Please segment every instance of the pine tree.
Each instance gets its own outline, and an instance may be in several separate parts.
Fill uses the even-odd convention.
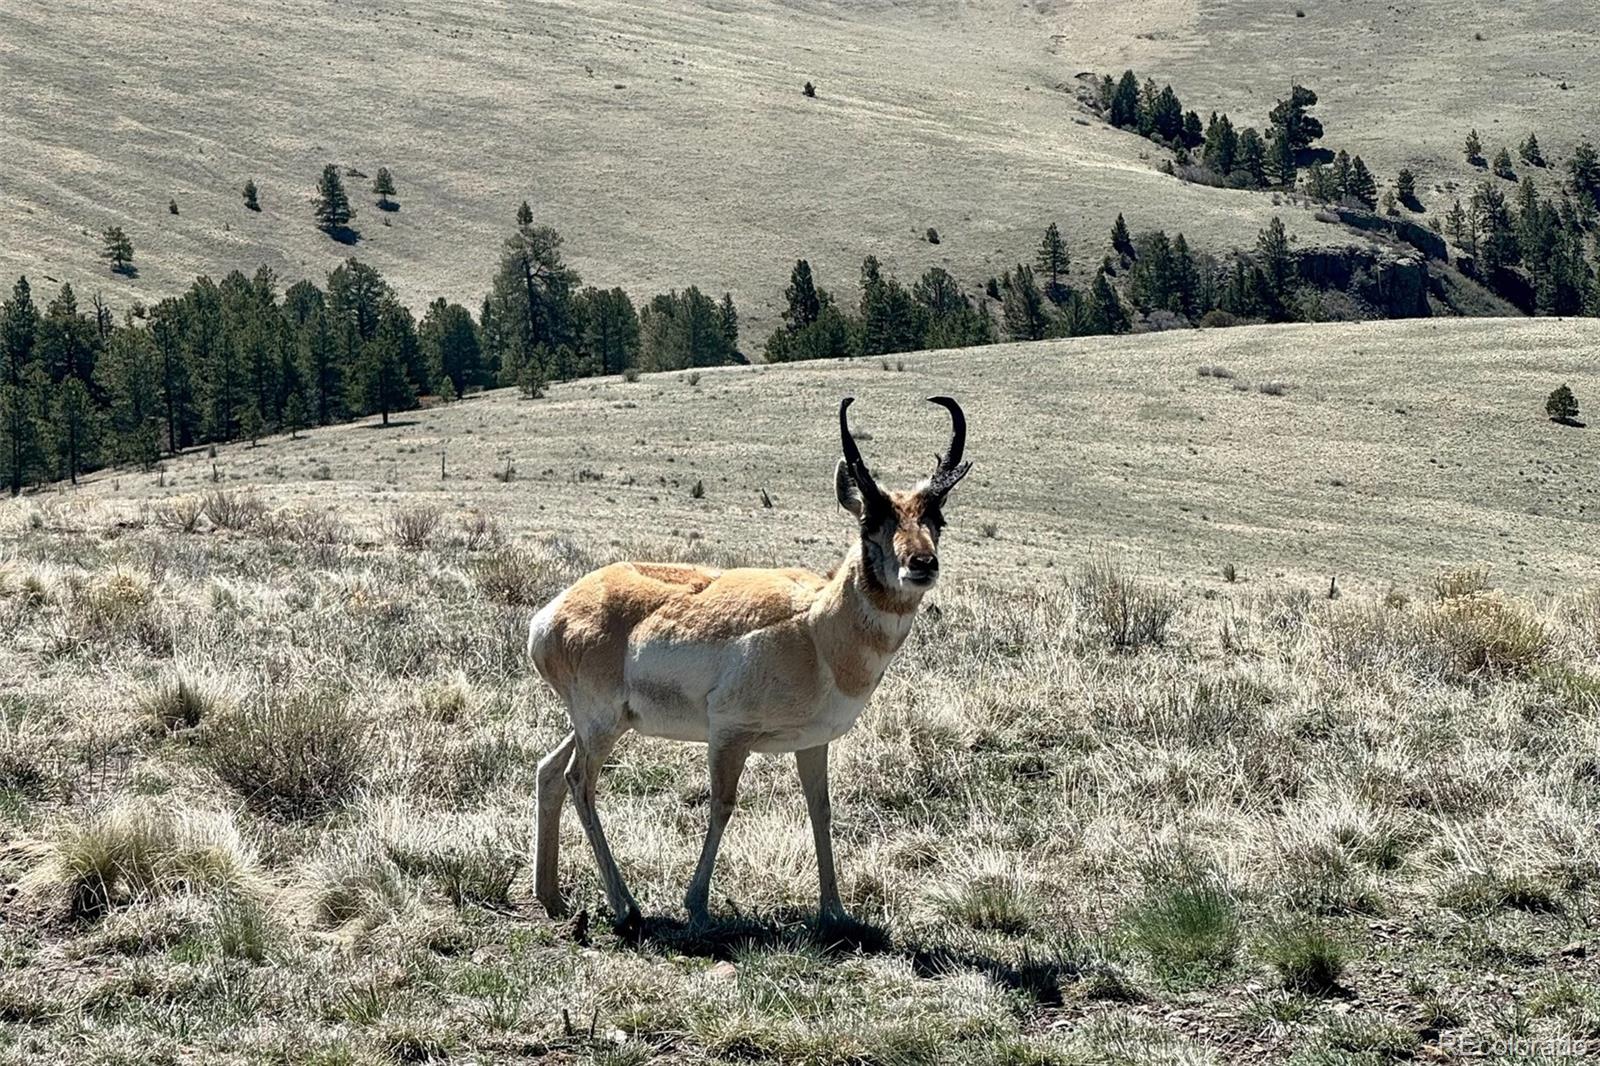
[[[1570,423],[1578,418],[1580,411],[1578,402],[1568,386],[1564,384],[1555,389],[1549,396],[1546,405],[1546,413],[1551,420],[1562,423]]]
[[[242,191],[243,202],[247,209],[254,212],[260,212],[261,208],[258,196],[258,190],[255,182],[251,179],[246,181]]]
[[[1130,327],[1129,318],[1107,276],[1102,268],[1097,274],[1091,287],[1086,316],[1093,332],[1103,334],[1118,334],[1126,332]]]
[[[1184,118],[1181,102],[1170,85],[1166,85],[1155,97],[1152,107],[1150,120],[1154,135],[1169,145],[1180,146],[1183,140]]]
[[[818,321],[823,305],[819,292],[815,284],[811,268],[807,260],[799,259],[792,270],[790,282],[784,293],[786,308],[782,316],[790,332],[796,332]]]
[[[320,177],[314,204],[314,212],[318,227],[330,235],[336,235],[346,228],[355,215],[350,205],[344,185],[335,165],[329,162],[324,168]]]
[[[1248,183],[1257,186],[1264,184],[1266,177],[1265,169],[1266,147],[1259,133],[1253,128],[1248,128],[1240,134],[1236,169],[1246,176]]]
[[[1444,225],[1445,231],[1456,245],[1464,247],[1466,243],[1467,229],[1467,218],[1458,196],[1446,217]]]
[[[35,359],[39,319],[26,277],[19,277],[8,300],[0,308],[0,445],[4,446],[0,459],[5,481],[13,496],[18,495],[40,459],[40,428],[35,417],[44,374]]]
[[[160,399],[160,357],[149,331],[133,327],[131,323],[114,331],[104,357],[97,365],[96,374],[100,390],[108,399],[108,427],[111,433],[113,458],[118,461],[137,463],[146,468],[160,457],[163,429],[163,420]]]
[[[1575,147],[1568,165],[1571,187],[1574,195],[1587,210],[1600,209],[1600,155],[1589,140],[1582,140]]]
[[[1500,268],[1514,265],[1521,258],[1515,224],[1503,193],[1486,180],[1475,190],[1472,200],[1473,213],[1481,236],[1480,254],[1483,273],[1491,278]]]
[[[1238,137],[1227,114],[1219,116],[1214,111],[1206,132],[1202,154],[1202,160],[1205,166],[1216,174],[1225,177],[1234,170],[1238,149]]]
[[[1332,179],[1339,199],[1343,199],[1351,195],[1352,160],[1347,151],[1341,149],[1336,157],[1332,166]]]
[[[378,205],[381,210],[389,211],[394,210],[396,206],[389,198],[395,195],[396,191],[392,176],[388,168],[380,166],[377,170],[372,185],[372,192],[379,196]]]
[[[1515,180],[1516,174],[1508,148],[1502,147],[1494,158],[1492,166],[1493,173],[1504,179]]]
[[[1004,326],[1009,337],[1014,340],[1038,340],[1047,336],[1048,322],[1044,309],[1044,300],[1036,284],[1032,268],[1019,263],[1013,271],[1008,271],[1001,283]]]
[[[1269,114],[1269,121],[1272,127],[1281,132],[1287,144],[1292,161],[1295,153],[1309,148],[1312,142],[1322,137],[1324,132],[1322,125],[1317,119],[1306,114],[1307,109],[1316,105],[1319,99],[1313,90],[1296,84],[1292,88],[1289,99],[1279,101]]]
[[[112,273],[130,274],[134,257],[134,249],[132,243],[121,226],[110,226],[103,233],[103,249],[100,257],[110,261]]]
[[[1289,294],[1295,277],[1295,266],[1286,231],[1281,219],[1275,215],[1268,226],[1259,233],[1256,249],[1257,266],[1265,277],[1268,291],[1273,299],[1273,308],[1282,309]]]
[[[1482,143],[1476,130],[1474,129],[1469,132],[1464,145],[1464,154],[1467,162],[1472,165],[1477,166],[1483,165],[1484,161],[1482,154]]]
[[[608,291],[589,288],[579,296],[584,310],[583,348],[596,361],[598,374],[620,373],[638,364],[641,340],[639,316],[628,294],[619,287]]]
[[[460,305],[451,303],[440,297],[430,304],[418,329],[422,361],[429,369],[429,378],[439,383],[441,394],[446,381],[456,396],[462,395],[469,387],[486,384],[478,329],[469,311]]]
[[[416,388],[406,369],[414,362],[418,342],[411,313],[391,297],[382,303],[379,325],[373,339],[364,345],[360,361],[356,368],[360,402],[365,412],[379,412],[382,425],[387,426],[391,412],[407,408],[415,402]]]
[[[1045,232],[1037,253],[1036,264],[1040,272],[1048,278],[1044,292],[1052,302],[1059,304],[1065,300],[1066,290],[1060,279],[1069,272],[1070,256],[1056,223],[1051,222]]]
[[[481,322],[484,348],[491,363],[498,363],[502,382],[515,385],[524,367],[537,362],[544,377],[564,368],[551,366],[558,351],[576,347],[579,341],[574,295],[581,281],[576,271],[567,266],[562,256],[563,239],[552,227],[535,224],[525,201],[519,209],[517,231],[507,239]]]
[[[719,318],[722,331],[724,337],[731,348],[737,349],[739,333],[739,318],[736,306],[730,292],[725,292],[719,307]]]
[[[341,356],[339,339],[332,313],[324,307],[317,307],[301,330],[298,341],[301,375],[307,386],[309,402],[316,424],[327,425],[341,417],[345,409],[345,364]]]
[[[49,409],[51,434],[54,441],[58,472],[75,485],[79,473],[93,466],[97,458],[99,423],[97,407],[84,381],[74,375],[56,384],[52,391]]]
[[[1200,147],[1204,142],[1204,132],[1199,115],[1195,111],[1191,110],[1184,114],[1182,136],[1182,143],[1185,148],[1192,149]]]
[[[1546,166],[1546,161],[1542,154],[1542,150],[1535,133],[1530,132],[1526,139],[1522,142],[1519,148],[1519,155],[1524,162],[1531,166],[1542,167]]]
[[[1271,183],[1279,187],[1292,188],[1296,182],[1298,173],[1295,158],[1295,154],[1289,138],[1282,128],[1274,127],[1269,136],[1266,158],[1264,164],[1264,173]]]
[[[1414,210],[1420,207],[1416,197],[1415,178],[1413,172],[1408,168],[1402,168],[1396,179],[1395,192],[1401,203]]]
[[[1111,237],[1111,246],[1124,263],[1131,262],[1135,256],[1135,249],[1123,215],[1119,213],[1113,227]]]
[[[311,420],[309,404],[303,389],[296,389],[290,393],[285,403],[283,421],[284,428],[289,429],[290,439],[297,439],[300,432],[308,428]]]
[[[1121,128],[1133,128],[1139,124],[1139,88],[1137,80],[1132,70],[1126,70],[1121,77],[1111,98],[1109,120],[1112,125]]]
[[[1376,181],[1359,155],[1352,160],[1348,187],[1348,196],[1358,201],[1370,210],[1378,203],[1378,191]]]

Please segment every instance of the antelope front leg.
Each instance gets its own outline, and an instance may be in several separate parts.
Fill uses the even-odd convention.
[[[749,752],[745,745],[714,740],[708,750],[710,777],[710,820],[701,855],[693,878],[685,896],[685,905],[692,921],[698,923],[707,921],[710,883],[722,835],[734,809],[738,783]]]
[[[812,825],[818,866],[820,904],[819,925],[823,927],[848,918],[839,899],[831,840],[831,805],[828,792],[827,743],[795,752],[796,762]]]

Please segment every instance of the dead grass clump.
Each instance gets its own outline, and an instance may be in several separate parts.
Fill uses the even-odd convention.
[[[395,544],[405,550],[419,551],[429,546],[441,522],[442,513],[439,507],[429,505],[402,508],[392,512],[387,521],[389,535]]]
[[[504,532],[497,518],[483,511],[475,509],[460,517],[460,542],[467,552],[474,552],[501,547],[505,540]]]
[[[548,553],[510,546],[487,553],[472,562],[472,571],[483,594],[492,601],[508,607],[528,607],[541,605],[563,587],[573,575],[560,559]]]
[[[75,918],[98,918],[111,907],[136,898],[224,890],[250,894],[260,890],[257,856],[226,812],[201,811],[132,800],[57,827],[45,848],[45,859],[26,880],[29,888],[61,894]]]
[[[171,531],[189,534],[195,533],[200,529],[205,511],[204,499],[194,496],[185,496],[176,499],[156,509],[156,518],[158,525]]]
[[[1114,562],[1107,558],[1086,565],[1081,571],[1076,590],[1080,603],[1098,624],[1107,642],[1114,648],[1132,650],[1165,643],[1169,626],[1177,609],[1177,602],[1167,591],[1159,587],[1141,584],[1130,576],[1123,574]]]
[[[1550,659],[1555,644],[1546,626],[1522,606],[1491,593],[1475,592],[1450,596],[1420,613],[1421,634],[1448,672],[1464,676],[1493,675],[1524,676]]]
[[[154,601],[154,591],[148,577],[122,569],[114,569],[79,588],[74,599],[75,610],[88,631],[102,635],[113,634],[132,624]]]
[[[220,489],[206,493],[203,499],[204,514],[216,528],[240,532],[247,531],[260,521],[267,510],[259,497],[252,493]]]
[[[418,912],[422,904],[418,889],[388,854],[376,836],[365,834],[325,847],[304,865],[300,877],[299,891],[313,927],[324,929],[352,928],[366,931]]]
[[[174,682],[160,684],[145,695],[141,705],[144,715],[166,732],[195,728],[215,714],[221,705],[219,698],[187,678],[179,676]]]
[[[371,756],[371,724],[341,693],[299,692],[265,697],[211,720],[202,736],[206,758],[211,767],[253,807],[276,818],[302,818],[320,815],[350,800],[367,777]]]
[[[466,816],[442,816],[431,821],[412,814],[397,805],[378,818],[380,836],[384,838],[387,854],[401,871],[410,876],[430,880],[458,907],[468,903],[498,907],[508,906],[512,883],[526,863],[525,845],[486,818]]]
[[[1487,567],[1471,567],[1439,573],[1434,579],[1432,584],[1435,601],[1444,602],[1455,598],[1489,592],[1493,588],[1489,580],[1489,571]]]

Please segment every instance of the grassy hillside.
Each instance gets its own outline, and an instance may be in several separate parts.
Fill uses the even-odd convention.
[[[646,1062],[1364,1063],[1412,1058],[1449,1062],[1485,1042],[1535,1038],[1575,1062],[1596,1037],[1600,629],[1592,433],[1543,421],[1542,398],[1561,379],[1591,398],[1597,324],[1541,320],[1251,329],[916,355],[904,364],[803,365],[560,386],[540,402],[495,392],[382,429],[353,425],[172,460],[163,473],[110,472],[77,489],[0,504],[0,1062],[114,1063]],[[816,877],[791,760],[752,759],[713,887],[713,926],[689,929],[678,906],[705,823],[703,751],[628,737],[608,765],[599,799],[617,857],[650,919],[638,944],[607,933],[592,865],[573,819],[566,824],[562,879],[582,920],[548,922],[533,902],[524,865],[534,766],[565,730],[561,710],[521,659],[528,611],[590,565],[635,555],[831,563],[848,536],[829,491],[838,395],[856,393],[862,445],[887,483],[917,477],[946,432],[932,391],[967,403],[975,468],[951,505],[943,584],[859,726],[834,747],[834,821],[845,905],[871,925],[846,942],[817,941],[806,923]]]
[[[1485,42],[1471,42],[1468,24],[1423,36],[1455,8],[1432,2],[1407,7],[1409,23],[1393,25],[1374,2],[1316,6],[1303,21],[1269,4],[842,4],[775,2],[714,6],[684,3],[476,4],[292,3],[275,7],[156,3],[11,5],[0,16],[7,108],[0,148],[10,165],[0,195],[0,273],[105,290],[115,306],[171,292],[194,275],[269,264],[285,278],[318,277],[352,251],[379,267],[414,305],[441,294],[475,304],[520,199],[560,230],[586,279],[628,287],[638,297],[686,283],[736,295],[753,345],[768,327],[791,261],[810,256],[824,285],[848,292],[868,251],[903,276],[940,262],[972,285],[1030,255],[1046,222],[1059,221],[1086,269],[1099,261],[1112,218],[1123,211],[1133,227],[1183,228],[1198,247],[1246,246],[1275,211],[1302,243],[1352,239],[1260,194],[1187,187],[1156,173],[1149,143],[1083,120],[1070,96],[1075,73],[1129,65],[1176,85],[1190,105],[1259,118],[1294,77],[1322,89],[1330,141],[1363,152],[1387,178],[1403,163],[1418,169],[1427,201],[1433,181],[1465,179],[1456,142],[1475,123],[1492,146],[1535,123],[1553,156],[1571,145],[1597,52],[1580,18],[1561,20],[1547,4],[1499,4]],[[307,198],[327,160],[371,174],[386,164],[398,182],[400,211],[385,215],[358,195],[360,242],[351,249],[312,228]],[[122,224],[138,248],[138,279],[112,278],[96,258],[101,230]],[[246,212],[238,191],[248,177],[260,186],[263,212]],[[1433,77],[1458,59],[1471,60],[1466,76]],[[814,101],[799,93],[806,79],[820,88]],[[1435,40],[1462,41],[1441,54]]]
[[[1173,86],[1204,117],[1212,108],[1261,126],[1282,85],[1298,82],[1316,88],[1330,146],[1362,155],[1382,181],[1391,181],[1403,166],[1413,169],[1422,202],[1442,214],[1450,200],[1435,186],[1474,183],[1486,175],[1466,163],[1461,147],[1469,130],[1478,129],[1489,159],[1503,145],[1513,153],[1530,131],[1536,132],[1548,158],[1564,161],[1577,139],[1598,137],[1593,105],[1600,86],[1600,28],[1584,0],[1542,3],[1462,4],[1440,0],[1279,3],[1274,0],[1176,0],[1151,5],[1063,3],[1050,8],[1054,53],[1066,62],[1099,72],[1132,68]],[[1518,170],[1540,177],[1518,161]]]
[[[1564,381],[1588,402],[1600,325],[1589,321],[1440,320],[1423,322],[1271,327],[1064,341],[867,360],[705,371],[694,386],[681,374],[567,384],[534,402],[506,389],[414,415],[389,432],[358,423],[252,447],[240,444],[169,460],[162,475],[110,471],[95,476],[81,493],[136,507],[212,487],[213,467],[222,485],[248,485],[274,506],[314,501],[373,534],[396,500],[489,510],[521,534],[554,532],[588,544],[617,541],[617,528],[702,542],[713,550],[831,565],[840,529],[830,498],[837,400],[854,393],[869,456],[900,480],[922,476],[922,460],[942,443],[941,413],[920,399],[935,392],[958,395],[971,413],[975,471],[961,501],[956,567],[1026,582],[1046,568],[1067,573],[1095,551],[1131,552],[1174,579],[1216,585],[1226,562],[1253,580],[1401,582],[1481,561],[1514,587],[1545,590],[1600,577],[1600,487],[1590,475],[1597,455],[1592,433],[1555,426],[1542,416],[1545,397]],[[764,487],[778,503],[769,511],[758,500]],[[1212,366],[1233,376],[1202,376]]]

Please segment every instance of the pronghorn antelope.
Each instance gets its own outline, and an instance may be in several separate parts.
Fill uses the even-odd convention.
[[[534,875],[537,898],[552,915],[562,913],[557,873],[560,810],[569,790],[596,858],[607,901],[620,928],[636,927],[641,917],[611,854],[595,806],[596,782],[604,760],[626,731],[709,745],[710,827],[684,903],[693,921],[706,920],[710,881],[722,834],[734,808],[737,784],[750,752],[794,752],[812,826],[818,862],[822,924],[843,919],[832,858],[827,772],[828,743],[851,729],[912,626],[920,601],[939,577],[937,550],[945,498],[971,467],[962,461],[966,423],[960,406],[949,397],[931,397],[953,420],[950,444],[930,477],[908,492],[885,492],[876,484],[847,425],[848,397],[838,409],[843,456],[835,470],[836,499],[859,523],[857,542],[830,577],[799,569],[714,569],[685,565],[617,562],[581,577],[533,616],[527,649],[536,668],[566,704],[573,731],[538,764]]]

